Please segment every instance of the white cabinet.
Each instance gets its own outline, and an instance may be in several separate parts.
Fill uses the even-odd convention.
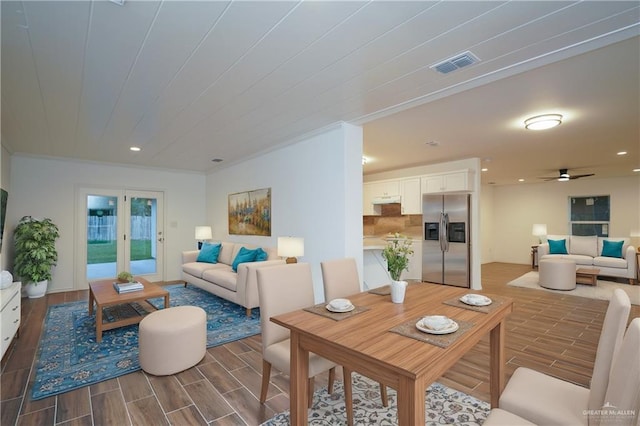
[[[373,185],[369,183],[365,183],[363,186],[363,216],[380,215],[380,208],[377,212],[372,202],[374,198],[374,189]]]
[[[368,182],[363,184],[363,215],[381,215],[381,209],[380,205],[374,205],[372,201],[376,198],[379,198],[393,196],[400,196],[400,180],[393,180],[391,181]]]
[[[422,214],[422,195],[420,178],[409,178],[401,181],[401,213],[406,215],[411,214]]]
[[[0,302],[1,306],[0,317],[1,330],[0,334],[1,342],[1,353],[0,358],[3,357],[6,351],[11,343],[19,328],[21,316],[21,298],[20,294],[21,286],[21,282],[15,282],[10,287],[0,290]]]
[[[414,239],[412,243],[413,254],[409,260],[408,270],[403,272],[401,275],[402,280],[422,280],[422,241]]]
[[[467,169],[462,171],[451,172],[439,174],[427,175],[422,177],[422,193],[436,193],[458,191],[468,191],[470,187],[469,182],[469,173]]]

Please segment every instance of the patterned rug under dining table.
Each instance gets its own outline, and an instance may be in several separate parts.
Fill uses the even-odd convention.
[[[418,283],[408,286],[404,304],[391,303],[390,296],[364,292],[348,297],[356,308],[364,307],[358,314],[339,320],[305,310],[300,310],[270,318],[276,323],[290,330],[291,344],[291,424],[307,425],[307,402],[308,353],[313,352],[336,363],[395,389],[398,394],[398,422],[400,426],[424,424],[425,389],[438,378],[488,333],[490,333],[490,390],[492,408],[497,406],[500,393],[504,387],[505,343],[505,319],[513,309],[513,302],[510,298],[482,293],[492,299],[493,303],[481,309],[451,302],[474,290],[426,283]],[[466,325],[444,338],[427,339],[415,334],[415,324],[426,315],[443,315]]]

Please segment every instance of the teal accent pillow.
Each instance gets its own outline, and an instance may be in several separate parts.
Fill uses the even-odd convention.
[[[213,263],[213,264],[217,263],[221,247],[220,243],[215,244],[207,243],[203,243],[199,255],[198,253],[197,261],[200,262]]]
[[[253,250],[247,249],[242,246],[232,264],[232,270],[237,273],[237,268],[240,263],[253,262],[255,261],[258,254],[257,249]]]
[[[567,240],[564,239],[560,240],[548,240],[549,248],[549,254],[568,254],[566,247],[566,241]]]
[[[261,248],[257,248],[256,250],[257,254],[255,260],[256,262],[265,261],[266,261],[268,257],[268,253]]]
[[[603,240],[603,246],[601,255],[607,257],[622,258],[622,248],[625,241],[615,241]]]

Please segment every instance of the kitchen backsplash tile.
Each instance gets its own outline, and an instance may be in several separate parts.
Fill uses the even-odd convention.
[[[406,215],[402,216],[363,216],[363,230],[364,236],[384,236],[390,233],[398,232],[413,238],[421,238],[422,234],[422,215]]]

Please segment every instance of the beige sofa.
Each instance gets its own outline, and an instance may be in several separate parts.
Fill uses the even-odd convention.
[[[191,284],[222,298],[245,307],[247,312],[247,316],[251,316],[251,309],[259,306],[256,270],[262,267],[285,264],[285,260],[280,259],[277,255],[275,248],[261,247],[268,255],[267,260],[255,262],[240,263],[237,268],[237,272],[232,271],[232,264],[241,248],[254,249],[259,247],[241,243],[221,242],[222,246],[219,254],[217,263],[197,262],[199,250],[186,251],[182,252],[182,278],[185,282],[185,286]]]
[[[630,244],[629,238],[602,237],[592,236],[547,235],[547,240],[565,240],[567,254],[550,254],[549,243],[546,242],[538,246],[538,259],[543,259],[558,258],[571,260],[576,263],[576,269],[581,268],[596,268],[600,269],[599,275],[620,278],[628,279],[630,284],[634,284],[637,278],[635,247]],[[604,240],[615,242],[623,241],[621,257],[602,256]]]

